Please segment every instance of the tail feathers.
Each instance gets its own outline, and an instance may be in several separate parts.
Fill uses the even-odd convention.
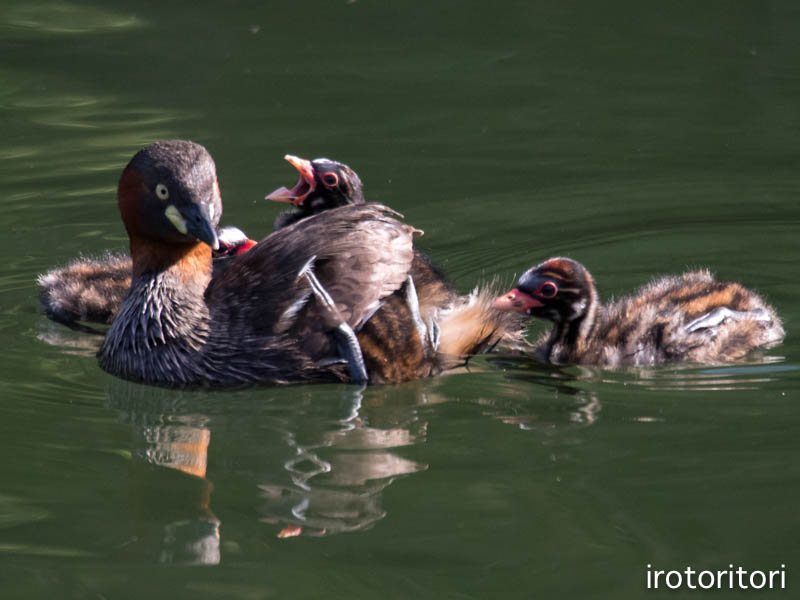
[[[475,354],[487,351],[499,344],[505,349],[520,350],[530,347],[524,337],[523,321],[519,313],[499,311],[493,308],[493,304],[500,291],[492,285],[474,289],[471,294],[460,298],[449,308],[442,312],[439,320],[440,336],[438,352],[445,355],[462,356]]]

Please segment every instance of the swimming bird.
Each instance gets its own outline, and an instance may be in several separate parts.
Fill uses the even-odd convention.
[[[672,362],[717,363],[740,359],[756,348],[773,346],[784,338],[784,328],[774,309],[757,294],[737,283],[717,281],[707,270],[696,271],[656,279],[631,295],[605,305],[599,301],[593,277],[581,263],[567,258],[557,257],[549,259],[525,272],[511,291],[496,300],[494,306],[500,310],[513,311],[554,322],[552,330],[539,344],[535,355],[551,363],[613,366],[624,365],[651,365]]]
[[[349,367],[363,359],[357,378],[368,378],[371,383],[399,382],[439,373],[460,363],[463,358],[502,342],[505,347],[522,345],[521,320],[518,316],[494,310],[491,305],[496,292],[490,286],[461,297],[424,255],[414,250],[409,273],[401,288],[381,299],[357,325],[357,347],[351,342],[345,343],[341,355]],[[58,303],[60,312],[73,320],[112,320],[130,287],[130,268],[122,259],[107,262],[99,261],[87,268],[85,259],[80,259],[74,269],[59,269],[51,280],[68,284],[67,293],[43,295],[51,306],[55,305],[54,298],[73,300],[72,306],[67,302]],[[296,210],[303,218],[279,218],[275,228],[284,229],[322,212],[345,206],[364,206],[363,188],[357,175],[346,165],[323,159],[308,161],[291,157],[295,166],[305,175],[295,188],[306,186],[294,199],[298,205],[315,206],[314,211]],[[221,247],[215,254],[237,254],[250,249],[255,244],[240,232],[225,244],[227,228],[222,228],[219,235]],[[334,228],[309,230],[319,244],[336,247],[338,234]],[[350,294],[358,295],[359,279],[355,277]],[[104,281],[103,272],[114,285],[97,289]],[[214,263],[216,280],[222,260],[218,258]],[[292,239],[296,240],[302,233],[292,233]]]
[[[97,354],[101,368],[126,379],[162,385],[232,385],[249,383],[333,380],[364,382],[366,375],[354,332],[379,309],[381,300],[406,284],[413,255],[412,240],[420,231],[397,220],[393,211],[379,205],[347,206],[323,212],[272,234],[245,253],[234,258],[220,275],[212,279],[212,250],[220,247],[216,227],[223,209],[213,160],[204,147],[181,139],[153,143],[138,152],[124,170],[118,184],[118,206],[129,237],[133,277],[131,287]]]

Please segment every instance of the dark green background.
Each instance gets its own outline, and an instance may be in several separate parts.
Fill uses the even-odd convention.
[[[383,2],[364,0],[260,2],[10,2],[0,10],[0,446],[0,587],[3,598],[590,598],[699,597],[701,591],[664,593],[645,590],[646,564],[662,569],[786,568],[789,590],[763,594],[787,598],[797,584],[800,484],[797,275],[800,94],[800,8],[796,2]],[[546,256],[564,254],[586,262],[605,297],[630,291],[654,275],[702,266],[761,290],[785,318],[787,342],[747,367],[606,372],[575,368],[556,370],[520,361],[474,360],[471,373],[356,393],[347,386],[260,388],[236,392],[178,393],[119,382],[98,370],[88,338],[50,323],[37,312],[36,274],[80,254],[126,248],[114,198],[117,177],[129,157],[146,142],[169,137],[191,138],[207,146],[218,162],[227,222],[265,236],[280,208],[262,200],[265,193],[296,179],[283,154],[342,159],[362,174],[369,200],[386,202],[427,233],[419,242],[463,291],[498,274],[504,283]],[[170,468],[169,442],[209,439],[207,480]],[[283,526],[305,519],[307,536],[277,539]],[[219,566],[188,568],[183,563],[218,560]],[[714,597],[757,597],[751,590]]]

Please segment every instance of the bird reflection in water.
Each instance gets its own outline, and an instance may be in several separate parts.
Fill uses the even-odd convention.
[[[248,481],[258,499],[253,519],[276,526],[276,537],[317,536],[363,530],[387,515],[381,507],[381,492],[398,477],[426,469],[426,465],[402,457],[391,450],[425,441],[426,423],[419,420],[415,406],[430,400],[423,396],[411,400],[404,394],[400,406],[381,389],[334,388],[342,397],[338,407],[331,409],[331,394],[320,396],[319,389],[294,388],[295,392],[256,402],[250,396],[238,402],[235,393],[166,390],[112,380],[107,390],[107,402],[132,429],[130,480],[132,517],[135,533],[127,549],[158,557],[159,562],[179,564],[218,564],[226,546],[220,521],[212,508],[213,479],[220,486],[231,480]],[[213,452],[209,470],[209,448]]]
[[[489,408],[487,414],[505,423],[515,425],[522,429],[541,431],[557,430],[569,426],[593,425],[601,417],[603,389],[608,386],[624,386],[649,392],[699,392],[759,390],[778,380],[776,374],[786,370],[797,370],[796,366],[784,364],[784,358],[755,353],[742,360],[723,365],[703,366],[692,364],[606,369],[590,366],[560,366],[544,364],[526,357],[512,356],[493,357],[487,361],[494,367],[504,370],[508,385],[498,386],[496,396],[480,401]],[[632,418],[636,422],[646,423],[664,420],[647,409],[648,405],[643,403],[642,410],[646,413]]]
[[[488,361],[493,367],[506,371],[504,378],[509,384],[496,387],[496,394],[491,398],[484,398],[479,402],[487,407],[487,414],[507,424],[514,425],[524,430],[547,431],[561,429],[565,427],[594,425],[600,417],[602,405],[596,392],[584,390],[579,383],[596,370],[580,367],[567,368],[543,364],[525,357],[506,356],[493,358]]]
[[[190,400],[182,394],[159,397],[157,393],[140,386],[126,386],[114,385],[107,397],[110,405],[118,410],[123,421],[131,425],[132,432],[129,480],[130,490],[130,510],[135,533],[133,542],[144,550],[145,554],[158,556],[159,562],[173,564],[218,564],[220,560],[220,521],[210,507],[213,484],[206,478],[208,451],[211,435],[207,416],[189,411]]]
[[[259,485],[263,502],[260,508],[263,522],[286,525],[277,535],[282,538],[300,535],[320,535],[363,530],[387,514],[380,508],[380,492],[397,477],[426,469],[427,465],[406,459],[393,453],[388,449],[425,442],[426,424],[419,421],[414,410],[402,412],[399,419],[382,420],[374,406],[362,407],[362,390],[349,389],[344,392],[343,405],[349,404],[348,415],[338,421],[338,427],[322,433],[319,440],[310,444],[300,444],[292,434],[287,435],[287,444],[296,451],[283,465],[291,480],[291,485],[268,483]],[[369,398],[376,399],[382,394],[371,389]],[[377,424],[369,425],[374,416]]]

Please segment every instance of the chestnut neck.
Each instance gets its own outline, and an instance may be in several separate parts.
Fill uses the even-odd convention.
[[[134,279],[158,274],[166,272],[177,277],[183,285],[198,284],[205,287],[210,280],[212,271],[212,250],[207,244],[200,242],[183,244],[169,243],[147,239],[139,236],[130,235],[130,251],[133,263],[133,275]]]
[[[131,236],[131,253],[133,260],[133,277],[130,290],[106,335],[98,355],[102,368],[126,378],[161,383],[191,383],[198,380],[198,373],[208,366],[203,350],[210,338],[210,313],[203,294],[211,278],[211,249],[204,243],[170,244],[150,240],[137,236]]]

